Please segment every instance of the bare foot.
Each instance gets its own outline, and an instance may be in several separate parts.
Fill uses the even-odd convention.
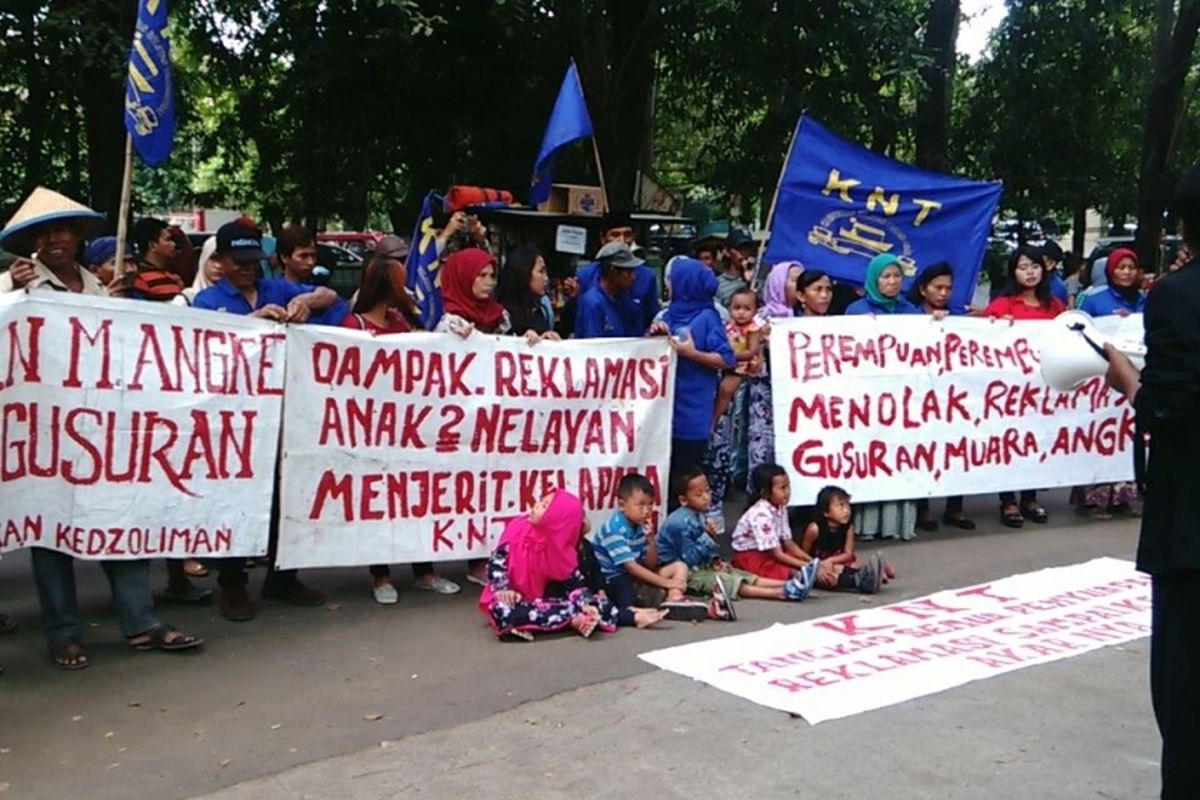
[[[592,634],[599,623],[600,617],[599,612],[594,608],[590,607],[573,618],[570,623],[570,627],[585,638],[589,638]]]
[[[636,628],[641,629],[651,626],[661,621],[668,616],[669,611],[664,609],[642,609],[641,608],[633,610],[635,624]]]

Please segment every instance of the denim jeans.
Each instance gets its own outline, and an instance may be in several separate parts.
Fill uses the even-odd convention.
[[[71,556],[44,548],[32,548],[31,553],[34,577],[38,592],[45,638],[50,643],[68,640],[83,640],[83,628],[79,618],[74,569],[74,560]],[[117,606],[121,633],[127,638],[145,633],[162,625],[155,614],[150,582],[150,561],[142,559],[127,561],[102,561],[101,565],[109,581],[114,602]]]

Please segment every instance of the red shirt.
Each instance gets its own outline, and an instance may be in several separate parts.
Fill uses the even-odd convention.
[[[1018,320],[1048,320],[1053,319],[1066,310],[1065,304],[1055,298],[1051,298],[1049,306],[1045,307],[1038,305],[1031,306],[1025,303],[1021,295],[999,297],[992,301],[984,310],[984,316],[993,317],[1011,317]]]
[[[340,326],[352,329],[365,330],[375,335],[403,333],[411,332],[411,326],[401,313],[395,309],[388,309],[386,316],[386,324],[381,326],[372,321],[364,315],[355,313],[347,314]]]

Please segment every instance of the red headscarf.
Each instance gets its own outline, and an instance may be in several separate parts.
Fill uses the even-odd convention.
[[[530,600],[543,596],[550,581],[564,581],[572,575],[578,566],[577,546],[583,521],[582,502],[574,495],[562,489],[555,491],[553,498],[540,520],[535,524],[526,516],[517,517],[509,522],[496,547],[508,546],[508,571],[510,588]],[[480,610],[491,620],[488,608],[492,599],[491,587],[485,587],[479,601]]]
[[[457,315],[474,324],[477,329],[487,333],[494,332],[499,327],[505,312],[503,306],[491,296],[482,300],[474,296],[473,283],[486,266],[495,264],[495,259],[489,252],[476,248],[465,248],[450,255],[443,263],[440,270],[440,279],[445,313]]]
[[[1140,263],[1137,254],[1133,250],[1126,248],[1120,248],[1108,254],[1106,265],[1106,273],[1111,286],[1113,279],[1113,274],[1118,264],[1125,258],[1133,260],[1134,264],[1140,267]]]

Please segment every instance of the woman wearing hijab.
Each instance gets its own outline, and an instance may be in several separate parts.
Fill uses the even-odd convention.
[[[735,367],[735,359],[721,319],[713,305],[717,287],[717,277],[700,260],[684,257],[674,257],[669,264],[671,301],[664,314],[661,324],[656,323],[651,332],[670,334],[669,344],[679,356],[675,385],[670,475],[674,476],[684,467],[700,467],[704,464],[711,433],[718,384],[722,370]],[[668,504],[671,510],[678,506],[678,498],[671,497]]]
[[[1106,273],[1107,285],[1086,296],[1078,308],[1094,317],[1114,315],[1121,316],[1143,313],[1146,302],[1145,293],[1141,290],[1142,272],[1136,253],[1132,250],[1121,248],[1108,255]],[[1077,510],[1092,519],[1101,520],[1111,519],[1114,511],[1128,509],[1135,517],[1141,513],[1141,497],[1134,482],[1119,482],[1080,487],[1073,495]]]
[[[798,279],[805,272],[805,267],[797,261],[777,263],[770,271],[763,289],[763,303],[759,313],[766,320],[795,316],[796,299],[795,289]]]
[[[199,265],[191,286],[186,288],[172,299],[171,304],[190,307],[196,295],[220,281],[223,275],[223,263],[213,258],[218,238],[214,235],[207,238],[202,246],[199,257]]]
[[[498,300],[507,312],[511,323],[512,333],[523,336],[531,331],[543,339],[556,340],[560,338],[554,330],[554,312],[547,293],[549,279],[544,258],[531,245],[514,249],[508,256],[500,276],[496,293]]]
[[[436,332],[453,332],[465,338],[475,330],[490,334],[507,334],[513,329],[508,312],[494,297],[496,282],[496,261],[492,254],[478,248],[468,247],[453,253],[441,264],[440,275],[444,314],[436,326]]]
[[[379,239],[361,269],[361,285],[351,312],[342,320],[341,327],[366,331],[374,335],[391,335],[423,330],[417,309],[406,289],[406,273],[404,259],[408,251],[408,244],[400,237],[389,235]],[[422,562],[411,565],[415,588],[443,595],[453,595],[461,591],[459,584],[438,575],[432,563]],[[378,563],[368,568],[372,579],[372,595],[377,603],[386,605],[398,602],[398,592],[391,579],[390,566]]]
[[[901,291],[903,280],[903,275],[898,257],[890,254],[880,254],[871,259],[868,264],[864,281],[864,290],[866,296],[851,304],[845,311],[845,315],[865,315],[920,314],[921,310],[902,296]]]
[[[584,528],[582,504],[575,495],[560,489],[542,498],[528,513],[509,522],[487,563],[487,580],[478,602],[479,608],[498,637],[532,640],[535,634],[564,630],[569,627],[585,638],[591,636],[597,627],[606,632],[615,632],[622,613],[603,596],[594,594],[588,588],[579,568],[578,547]],[[636,624],[634,611],[628,610],[626,623]]]
[[[954,272],[951,264],[941,261],[926,267],[917,277],[907,295],[909,301],[935,320],[940,320],[958,312],[950,310],[949,299],[952,293]],[[963,510],[964,496],[947,497],[943,520],[944,524],[963,530],[975,530],[976,524],[965,516]],[[929,499],[919,499],[917,503],[918,527],[925,532],[934,532],[938,530],[938,524],[932,512]]]
[[[921,314],[921,310],[901,294],[903,275],[898,258],[890,254],[879,254],[868,263],[864,283],[865,296],[852,304],[846,309],[845,315],[884,315]],[[854,507],[854,528],[859,538],[869,541],[876,538],[910,540],[916,536],[917,505],[915,501],[903,500],[872,503],[856,503]]]

